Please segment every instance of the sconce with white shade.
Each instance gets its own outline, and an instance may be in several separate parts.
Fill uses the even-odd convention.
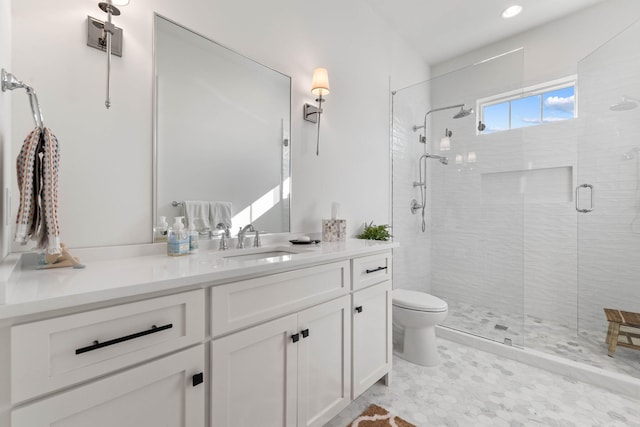
[[[122,12],[115,6],[125,6],[129,4],[129,0],[106,0],[108,1],[98,3],[98,7],[107,14],[107,21],[102,21],[88,16],[87,25],[87,45],[106,52],[107,56],[107,71],[106,94],[105,105],[107,109],[111,107],[110,94],[111,54],[122,57],[123,30],[112,24],[112,16],[119,16]]]
[[[451,147],[451,143],[450,139],[452,135],[452,131],[448,130],[448,127],[445,131],[445,135],[441,138],[439,147],[440,151],[450,151]]]
[[[319,147],[320,117],[323,112],[322,107],[322,102],[324,102],[323,96],[330,93],[330,89],[327,69],[325,68],[319,67],[314,69],[312,83],[311,93],[317,96],[316,102],[318,103],[317,107],[307,103],[304,104],[303,111],[303,116],[304,120],[314,123],[317,123],[317,144],[316,155],[319,155]]]

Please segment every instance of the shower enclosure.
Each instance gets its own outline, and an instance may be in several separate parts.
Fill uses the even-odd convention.
[[[525,50],[517,50],[392,93],[393,234],[402,245],[394,256],[394,287],[427,291],[449,302],[449,316],[443,326],[511,345],[534,349],[610,370],[640,377],[640,351],[619,347],[614,358],[608,357],[605,342],[607,324],[603,307],[640,312],[640,108],[635,100],[640,99],[640,24],[636,23],[579,62],[574,80],[575,97],[545,99],[542,93],[541,103],[555,101],[558,108],[572,104],[576,112],[575,119],[547,122],[542,114],[535,126],[524,119],[520,127],[507,129],[483,128],[483,109],[503,95],[512,100],[511,121],[518,113],[516,102],[530,93],[531,83],[525,81]],[[420,175],[418,160],[424,151],[449,158],[447,165],[429,161],[426,166],[426,232],[422,233],[420,214],[411,212],[411,199],[420,200],[419,188],[413,187]],[[473,116],[455,121],[449,111],[430,114],[426,124],[426,144],[424,148],[412,126],[421,124],[426,111],[460,103],[475,107]],[[451,132],[449,144],[439,144],[442,137]]]

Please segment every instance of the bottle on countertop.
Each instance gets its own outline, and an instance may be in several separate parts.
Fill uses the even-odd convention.
[[[154,228],[154,243],[161,242],[166,242],[168,235],[168,224],[165,216],[160,216],[159,222]]]
[[[175,217],[175,221],[168,233],[167,248],[167,255],[172,256],[180,256],[189,254],[189,236],[187,230],[186,231],[182,219],[184,217]]]
[[[198,243],[199,236],[199,232],[195,229],[195,225],[193,223],[189,224],[188,232],[189,242],[189,253],[192,254],[197,253],[199,248],[199,241]]]

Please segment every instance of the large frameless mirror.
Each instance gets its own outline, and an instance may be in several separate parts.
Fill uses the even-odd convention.
[[[254,61],[163,17],[155,15],[154,176],[154,222],[164,215],[171,224],[171,217],[185,215],[185,201],[228,202],[232,207],[232,230],[252,223],[256,229],[269,233],[288,232],[290,225],[290,116],[291,78]]]

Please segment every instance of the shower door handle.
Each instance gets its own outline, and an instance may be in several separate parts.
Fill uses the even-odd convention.
[[[584,213],[593,212],[593,201],[594,189],[593,185],[589,184],[582,184],[577,186],[575,190],[575,207],[577,212]],[[589,190],[589,208],[581,208],[580,203],[580,188],[584,188]]]

